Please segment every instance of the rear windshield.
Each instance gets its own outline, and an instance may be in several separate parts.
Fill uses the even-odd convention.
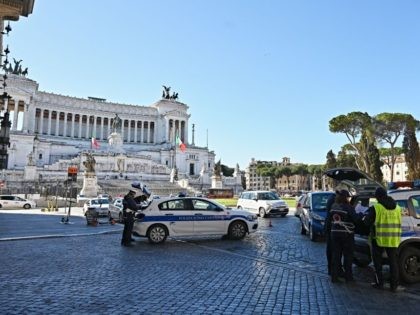
[[[312,195],[312,205],[314,210],[317,211],[326,211],[326,207],[328,199],[329,199],[332,194],[330,193],[318,193],[320,194],[316,194]]]

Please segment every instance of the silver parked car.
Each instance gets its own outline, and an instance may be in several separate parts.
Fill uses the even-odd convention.
[[[112,219],[116,220],[121,223],[123,222],[123,198],[117,198],[113,200],[113,202],[109,205],[108,216],[111,220]]]

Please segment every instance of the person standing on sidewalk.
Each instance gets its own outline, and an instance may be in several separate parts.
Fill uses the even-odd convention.
[[[123,201],[123,212],[124,224],[124,228],[121,241],[121,246],[131,246],[131,242],[135,240],[132,239],[132,233],[134,221],[134,217],[137,210],[141,209],[141,205],[136,203],[135,199],[136,191],[134,190],[130,190],[127,195],[124,196]]]
[[[401,238],[401,209],[392,197],[388,196],[386,190],[380,187],[375,190],[375,197],[379,203],[372,206],[367,210],[367,214],[363,219],[364,222],[371,230],[370,236],[372,244],[372,257],[375,269],[375,282],[371,284],[374,288],[383,289],[384,283],[382,269],[382,254],[385,251],[389,259],[391,278],[391,291],[395,292],[403,290],[403,287],[399,286],[398,249]]]
[[[353,281],[352,267],[354,247],[354,232],[355,224],[358,219],[354,209],[350,204],[350,194],[347,190],[343,189],[336,192],[336,198],[334,203],[331,207],[331,209],[327,216],[326,222],[331,226],[330,231],[331,253],[331,280],[333,283],[338,282],[338,279],[341,267],[342,255],[344,259],[344,274],[346,282],[350,282]]]

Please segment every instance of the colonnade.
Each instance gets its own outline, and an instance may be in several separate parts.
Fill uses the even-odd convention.
[[[34,132],[45,135],[66,137],[82,139],[89,139],[93,137],[100,140],[106,140],[112,131],[112,125],[114,117],[107,117],[58,111],[46,109],[36,108]],[[127,143],[156,143],[156,122],[151,120],[145,120],[141,121],[120,117],[122,122],[120,131],[123,141]]]

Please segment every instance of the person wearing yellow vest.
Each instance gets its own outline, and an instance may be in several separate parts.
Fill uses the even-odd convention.
[[[386,190],[380,187],[376,189],[375,194],[378,203],[369,208],[366,215],[363,220],[365,224],[371,228],[372,253],[372,257],[375,269],[375,282],[371,284],[374,288],[383,289],[384,283],[382,269],[382,254],[385,251],[389,259],[390,271],[391,276],[390,283],[391,291],[396,292],[403,289],[399,284],[398,251],[398,247],[400,243],[401,235],[401,209],[392,197],[388,196]]]

